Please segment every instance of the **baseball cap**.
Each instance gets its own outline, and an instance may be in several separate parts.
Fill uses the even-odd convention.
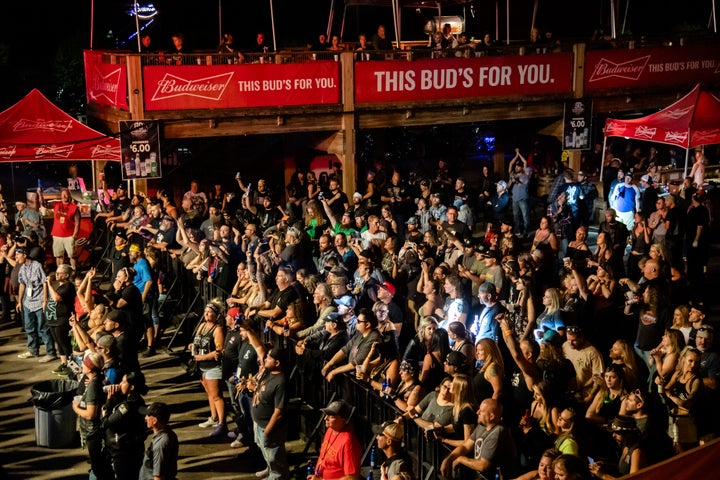
[[[395,295],[396,291],[395,287],[391,283],[387,281],[377,286],[380,288],[384,288],[385,289],[393,296]]]
[[[392,440],[399,442],[403,440],[404,434],[404,428],[402,424],[388,421],[380,425],[376,424],[372,426],[372,430],[374,434],[379,435],[383,435]]]
[[[359,192],[354,192],[352,196],[354,198],[358,198],[358,197],[362,199],[362,194]]]
[[[638,431],[637,423],[634,417],[626,415],[620,415],[612,419],[607,428],[611,432],[619,432]]]
[[[334,300],[335,304],[339,306],[344,306],[348,308],[349,309],[354,309],[356,305],[356,301],[354,297],[351,295],[344,295],[340,297],[335,299]]]
[[[128,240],[127,234],[125,229],[118,229],[115,236],[125,240]]]
[[[237,317],[239,317],[241,313],[241,309],[238,307],[234,307],[229,309],[228,308],[226,315],[234,318]]]
[[[346,327],[346,325],[343,319],[343,316],[337,312],[332,312],[326,316],[324,321],[326,322],[330,322],[335,323],[335,325],[339,328],[344,330]]]
[[[166,215],[162,217],[162,220],[166,220],[171,222],[175,222],[175,219],[172,217],[168,215]]]
[[[137,244],[132,244],[129,249],[130,252],[138,253],[141,252],[141,249],[139,245]]]
[[[402,371],[409,372],[413,373],[417,371],[417,369],[415,365],[407,360],[402,360],[401,365],[400,363],[399,369]]]
[[[647,183],[652,183],[652,178],[647,174],[643,174],[641,178],[641,181]]]
[[[17,249],[16,247],[15,253],[18,254],[27,255],[27,252],[25,248],[19,247]]]
[[[326,415],[339,416],[343,418],[348,419],[352,411],[352,407],[348,403],[343,400],[334,401],[329,403],[327,407],[320,409]]]
[[[577,175],[580,176],[585,176],[585,175],[584,171],[580,170],[581,171],[578,171]]]
[[[146,406],[142,406],[138,409],[141,415],[152,416],[164,423],[168,422],[170,418],[170,410],[168,405],[162,402],[154,402]]]
[[[15,204],[20,204],[27,205],[27,203],[26,199],[22,198],[20,198],[15,201]]]
[[[120,183],[116,188],[116,190],[121,190],[119,189],[126,190],[128,189],[124,183]]]
[[[446,356],[445,361],[448,365],[453,366],[459,368],[463,367],[466,361],[466,357],[462,352],[456,351],[450,351]]]
[[[507,188],[507,183],[505,181],[501,180],[497,182],[497,186],[502,188],[505,189]]]
[[[418,225],[419,221],[417,216],[411,216],[406,222],[407,225]]]

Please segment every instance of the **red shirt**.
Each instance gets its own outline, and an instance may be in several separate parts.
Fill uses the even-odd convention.
[[[317,466],[318,475],[325,479],[329,480],[341,478],[347,475],[359,475],[361,471],[361,448],[357,439],[349,426],[339,433],[331,429],[326,431],[320,451]]]
[[[76,222],[75,216],[79,206],[73,203],[56,202],[54,205],[54,220],[51,235],[58,237],[70,237],[74,234]]]

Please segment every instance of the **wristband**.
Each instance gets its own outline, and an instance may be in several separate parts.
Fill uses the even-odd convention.
[[[512,331],[511,329],[507,329],[503,331],[503,335],[506,336],[510,336],[512,335]]]

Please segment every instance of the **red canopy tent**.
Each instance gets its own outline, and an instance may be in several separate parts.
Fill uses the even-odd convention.
[[[72,117],[48,100],[39,90],[33,89],[30,93],[17,103],[0,113],[0,162],[27,161],[65,161],[100,160],[121,161],[119,139],[98,132]]]
[[[605,137],[618,136],[673,145],[687,149],[705,145],[720,143],[720,100],[710,93],[702,90],[699,83],[690,93],[673,104],[658,112],[641,118],[628,120],[607,119],[605,126]],[[685,170],[687,171],[688,156],[686,152],[686,159]]]

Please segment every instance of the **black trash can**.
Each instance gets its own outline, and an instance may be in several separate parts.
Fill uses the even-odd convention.
[[[31,387],[31,401],[34,405],[36,442],[39,447],[60,448],[74,445],[77,439],[76,424],[76,415],[72,408],[72,402],[78,388],[78,382],[73,380],[64,380],[57,379],[40,382]]]

